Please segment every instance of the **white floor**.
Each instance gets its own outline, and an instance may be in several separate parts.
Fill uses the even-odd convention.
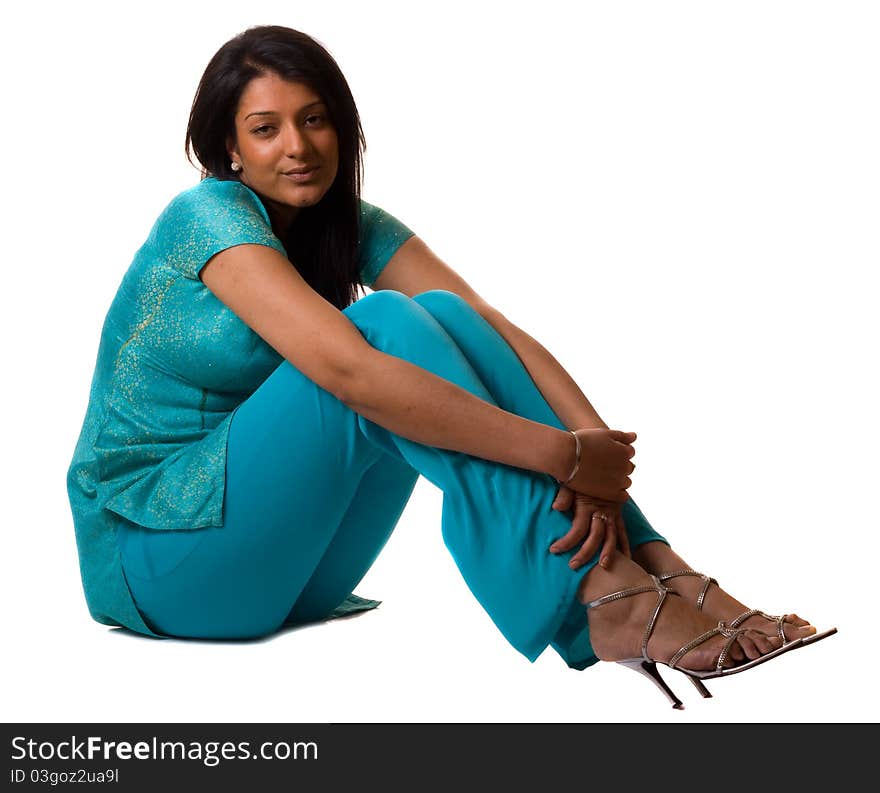
[[[88,617],[68,558],[61,552],[50,553],[56,575],[50,583],[18,573],[18,606],[5,610],[7,648],[4,678],[4,718],[11,721],[74,721],[443,722],[746,721],[874,721],[877,703],[876,687],[856,672],[872,639],[860,634],[869,616],[867,606],[841,591],[842,576],[804,572],[822,571],[825,552],[793,551],[778,579],[770,560],[749,568],[747,550],[734,548],[714,554],[712,573],[756,594],[754,604],[773,609],[793,607],[822,625],[838,625],[839,635],[739,676],[709,683],[715,697],[703,701],[685,678],[671,671],[665,677],[687,706],[676,713],[650,682],[615,664],[600,664],[581,673],[567,668],[550,648],[533,665],[510,648],[470,595],[437,536],[441,493],[421,479],[394,537],[357,591],[384,601],[375,611],[246,643],[159,641],[93,623]],[[767,542],[776,559],[785,557],[785,542]]]

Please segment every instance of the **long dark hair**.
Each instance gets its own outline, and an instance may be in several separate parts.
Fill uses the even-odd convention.
[[[241,180],[232,168],[225,142],[236,137],[234,119],[241,95],[251,79],[272,72],[287,80],[305,83],[325,102],[338,139],[339,161],[337,176],[324,197],[313,206],[300,209],[290,228],[276,231],[292,263],[312,288],[341,310],[357,299],[359,287],[363,287],[358,266],[358,249],[361,187],[363,176],[362,153],[367,147],[358,112],[348,84],[334,59],[320,43],[304,33],[281,26],[258,26],[249,28],[223,45],[211,59],[199,83],[191,108],[185,143],[186,156],[192,164],[191,150],[201,165],[202,179],[212,176],[222,180]]]

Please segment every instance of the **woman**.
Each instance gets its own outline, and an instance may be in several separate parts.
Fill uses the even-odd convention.
[[[482,298],[398,219],[360,199],[362,131],[351,91],[333,58],[314,39],[288,28],[269,26],[248,29],[218,50],[202,77],[191,111],[186,142],[202,166],[202,181],[169,202],[124,277],[104,324],[86,417],[67,477],[86,599],[94,620],[158,637],[246,638],[378,605],[352,594],[398,521],[420,473],[443,490],[442,536],[472,592],[511,644],[532,661],[550,644],[571,667],[583,669],[600,659],[621,661],[648,675],[680,706],[657,673],[655,661],[683,670],[706,696],[701,679],[740,671],[824,636],[798,616],[772,617],[746,608],[675,554],[628,496],[635,434],[608,429],[571,378],[547,351]],[[358,301],[360,285],[374,291]]]

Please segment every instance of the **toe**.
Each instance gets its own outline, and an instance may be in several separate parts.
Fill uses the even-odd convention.
[[[755,636],[755,632],[750,630],[740,635],[737,640],[738,644],[742,647],[744,653],[749,660],[753,660],[757,658],[762,654],[756,643],[759,639]]]
[[[812,635],[816,633],[816,628],[804,620],[794,615],[785,615],[783,626],[783,631],[788,642],[801,638]]]
[[[791,641],[798,638],[804,638],[816,634],[817,630],[814,626],[810,625],[800,628],[795,631],[793,636],[790,636],[786,630],[787,641]]]
[[[726,667],[731,666],[744,661],[747,655],[740,641],[735,641],[731,646],[728,652],[728,656],[724,666]]]
[[[758,631],[754,631],[752,636],[753,640],[761,655],[763,655],[773,651],[782,645],[782,640],[777,636],[770,636]]]

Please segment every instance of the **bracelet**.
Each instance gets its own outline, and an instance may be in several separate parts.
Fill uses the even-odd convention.
[[[576,459],[574,467],[571,473],[567,479],[563,481],[557,480],[558,484],[564,485],[571,481],[578,472],[581,459],[581,443],[579,438],[574,431],[569,430],[570,434],[572,434],[576,442]]]

